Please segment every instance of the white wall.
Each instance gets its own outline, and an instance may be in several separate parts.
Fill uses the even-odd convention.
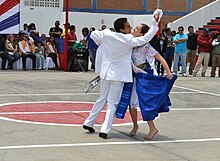
[[[76,12],[69,12],[69,20],[70,24],[74,24],[76,27],[76,31],[78,39],[80,39],[81,35],[81,31],[83,27],[95,27],[96,29],[100,29],[102,24],[101,25],[101,20],[103,19],[105,23],[105,24],[108,28],[113,27],[113,24],[116,19],[120,17],[124,17],[128,18],[128,20],[133,28],[140,23],[145,23],[149,25],[151,25],[151,15],[135,15],[113,14],[94,13]],[[54,26],[55,20],[59,20],[61,25],[59,27],[64,28],[63,23],[64,25],[65,19],[65,12],[62,11],[63,7],[64,6],[60,5],[60,8],[54,8],[32,7],[27,7],[23,5],[23,0],[21,0],[20,17],[20,29],[22,29],[24,23],[30,24],[32,22],[36,24],[37,30],[38,30],[40,34],[45,34],[49,37],[49,29]]]
[[[70,12],[69,15],[69,20],[70,24],[74,24],[77,28],[77,35],[79,39],[81,36],[81,29],[84,27],[95,27],[96,29],[100,29],[102,25],[101,22],[102,18],[104,20],[105,24],[108,28],[114,27],[113,24],[115,20],[121,17],[127,17],[130,24],[133,28],[140,23],[146,23],[151,25],[151,20],[152,22],[151,15],[132,15],[116,14],[112,14],[94,13],[86,13],[74,12]],[[62,13],[61,21],[64,22],[65,18],[65,13]]]
[[[215,19],[215,17],[219,17],[220,15],[220,0],[218,0],[193,12],[173,22],[168,24],[168,27],[170,27],[172,31],[173,30],[177,30],[178,28],[178,26],[182,26],[185,28],[185,32],[187,30],[188,26],[194,26],[195,29],[197,29],[202,26],[207,24],[211,19]]]

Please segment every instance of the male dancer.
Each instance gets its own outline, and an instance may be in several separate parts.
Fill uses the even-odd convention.
[[[131,27],[129,23],[126,18],[121,18],[117,19],[114,23],[114,27],[117,32],[111,32],[111,30],[106,29],[102,31],[92,31],[91,37],[96,43],[99,47],[97,51],[96,64],[96,73],[100,75],[101,80],[100,87],[100,96],[94,105],[92,110],[89,116],[85,121],[83,127],[86,131],[87,130],[92,133],[95,132],[93,126],[96,118],[107,103],[108,105],[105,119],[100,131],[99,136],[104,139],[107,139],[107,136],[112,126],[113,121],[114,117],[120,98],[124,83],[125,82],[133,82],[132,74],[131,59],[131,54],[134,47],[140,46],[150,41],[158,30],[158,22],[162,15],[162,10],[156,9],[153,15],[153,24],[150,29],[148,33],[141,37],[134,37],[131,33]]]

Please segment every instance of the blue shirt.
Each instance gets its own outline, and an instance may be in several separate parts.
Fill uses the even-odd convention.
[[[187,41],[183,41],[185,42],[176,43],[175,49],[175,53],[186,53]],[[184,33],[182,35],[178,34],[177,33],[173,39],[175,42],[175,40],[179,40],[183,38],[188,39],[188,35]]]
[[[91,35],[90,33],[87,38],[88,48],[90,50],[97,50],[98,46],[93,40],[93,39],[90,38],[90,34]]]

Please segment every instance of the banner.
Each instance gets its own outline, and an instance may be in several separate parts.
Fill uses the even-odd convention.
[[[8,34],[12,33],[17,34],[19,32],[20,28],[20,0],[0,0],[0,34]]]

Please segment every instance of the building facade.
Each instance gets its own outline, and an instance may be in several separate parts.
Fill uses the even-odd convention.
[[[79,12],[86,12],[107,13],[128,14],[149,14],[153,12],[158,6],[164,11],[164,16],[161,23],[161,26],[164,27],[168,24],[167,23],[171,22],[183,16],[204,6],[216,0],[134,0],[110,0],[112,1],[106,0],[72,0],[70,1],[69,2],[69,9],[70,11]],[[64,2],[64,7],[65,5],[65,0]]]

